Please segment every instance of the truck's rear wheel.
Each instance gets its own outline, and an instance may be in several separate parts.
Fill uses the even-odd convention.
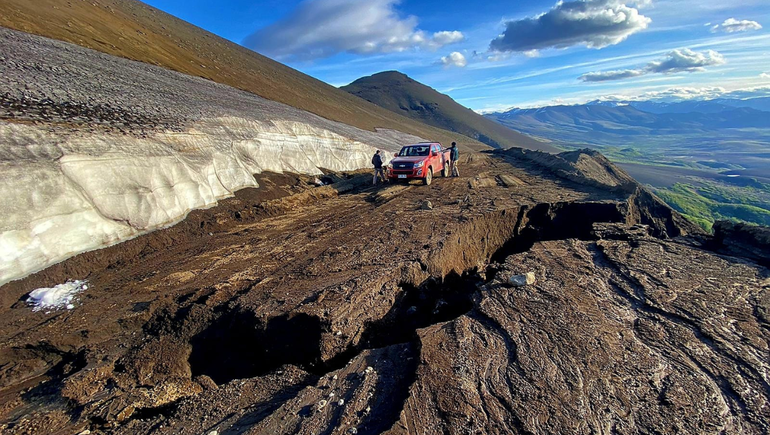
[[[432,181],[433,175],[433,173],[432,168],[428,168],[428,170],[424,179],[423,180],[423,181],[425,185],[430,185]]]
[[[441,176],[445,178],[449,176],[449,170],[447,165],[445,164],[441,172]]]

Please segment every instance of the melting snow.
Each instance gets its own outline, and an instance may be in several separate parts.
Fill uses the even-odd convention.
[[[59,284],[51,288],[40,288],[35,290],[30,293],[26,303],[31,305],[33,311],[48,310],[54,310],[63,308],[70,309],[74,308],[74,300],[77,294],[88,288],[87,281],[83,280],[68,281],[63,284]]]

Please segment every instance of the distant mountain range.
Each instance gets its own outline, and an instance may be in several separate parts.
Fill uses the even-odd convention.
[[[341,89],[395,113],[429,125],[461,134],[495,148],[509,148],[513,146],[553,152],[558,150],[549,144],[537,140],[496,123],[457,103],[452,98],[433,89],[397,71],[387,71],[360,78]]]
[[[717,131],[723,132],[737,129],[770,129],[770,113],[759,108],[770,108],[770,98],[758,98],[754,100],[735,100],[725,99],[705,101],[688,101],[676,103],[665,103],[645,101],[614,102],[596,101],[581,105],[563,106],[553,106],[529,109],[513,109],[503,112],[485,114],[487,118],[513,129],[565,145],[621,146],[629,141],[642,146],[635,138],[653,137],[662,138],[671,138],[675,135],[697,136]],[[733,130],[730,134],[741,133]],[[745,134],[738,135],[745,138]]]
[[[645,112],[658,114],[667,113],[689,113],[693,112],[704,113],[716,113],[728,111],[734,108],[748,108],[763,111],[770,111],[770,97],[761,97],[749,99],[736,99],[724,98],[709,100],[693,100],[678,102],[634,101],[593,101],[586,104],[589,105],[598,105],[611,107],[630,106]]]

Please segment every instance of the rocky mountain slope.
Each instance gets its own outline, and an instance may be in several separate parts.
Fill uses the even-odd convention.
[[[34,0],[0,0],[0,26],[65,41],[109,54],[155,65],[230,86],[316,114],[322,117],[371,131],[380,128],[399,130],[414,135],[444,142],[459,140],[474,149],[485,149],[485,145],[451,132],[434,128],[390,112],[261,55],[190,24],[136,0],[92,0],[86,1]]]
[[[477,140],[495,148],[519,147],[554,152],[559,150],[545,142],[538,141],[486,118],[459,104],[449,97],[396,71],[388,71],[361,78],[348,85],[341,88],[346,91],[398,114],[447,130],[457,132]]]
[[[321,169],[339,171],[368,167],[376,147],[392,151],[407,143],[423,140],[403,132],[382,129],[372,132],[337,122],[213,82],[84,49],[77,46],[0,28],[0,74],[4,79],[0,84],[0,177],[4,179],[0,192],[8,202],[0,226],[1,253],[0,284],[84,251],[105,246],[178,222],[191,210],[211,206],[242,188],[258,186],[253,175],[264,171],[321,174]]]

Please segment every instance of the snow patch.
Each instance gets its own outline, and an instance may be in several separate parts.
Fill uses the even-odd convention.
[[[68,281],[63,284],[59,284],[51,288],[40,288],[35,290],[30,293],[27,301],[35,312],[43,310],[50,311],[65,308],[69,310],[73,309],[76,296],[81,292],[88,289],[87,280]]]

